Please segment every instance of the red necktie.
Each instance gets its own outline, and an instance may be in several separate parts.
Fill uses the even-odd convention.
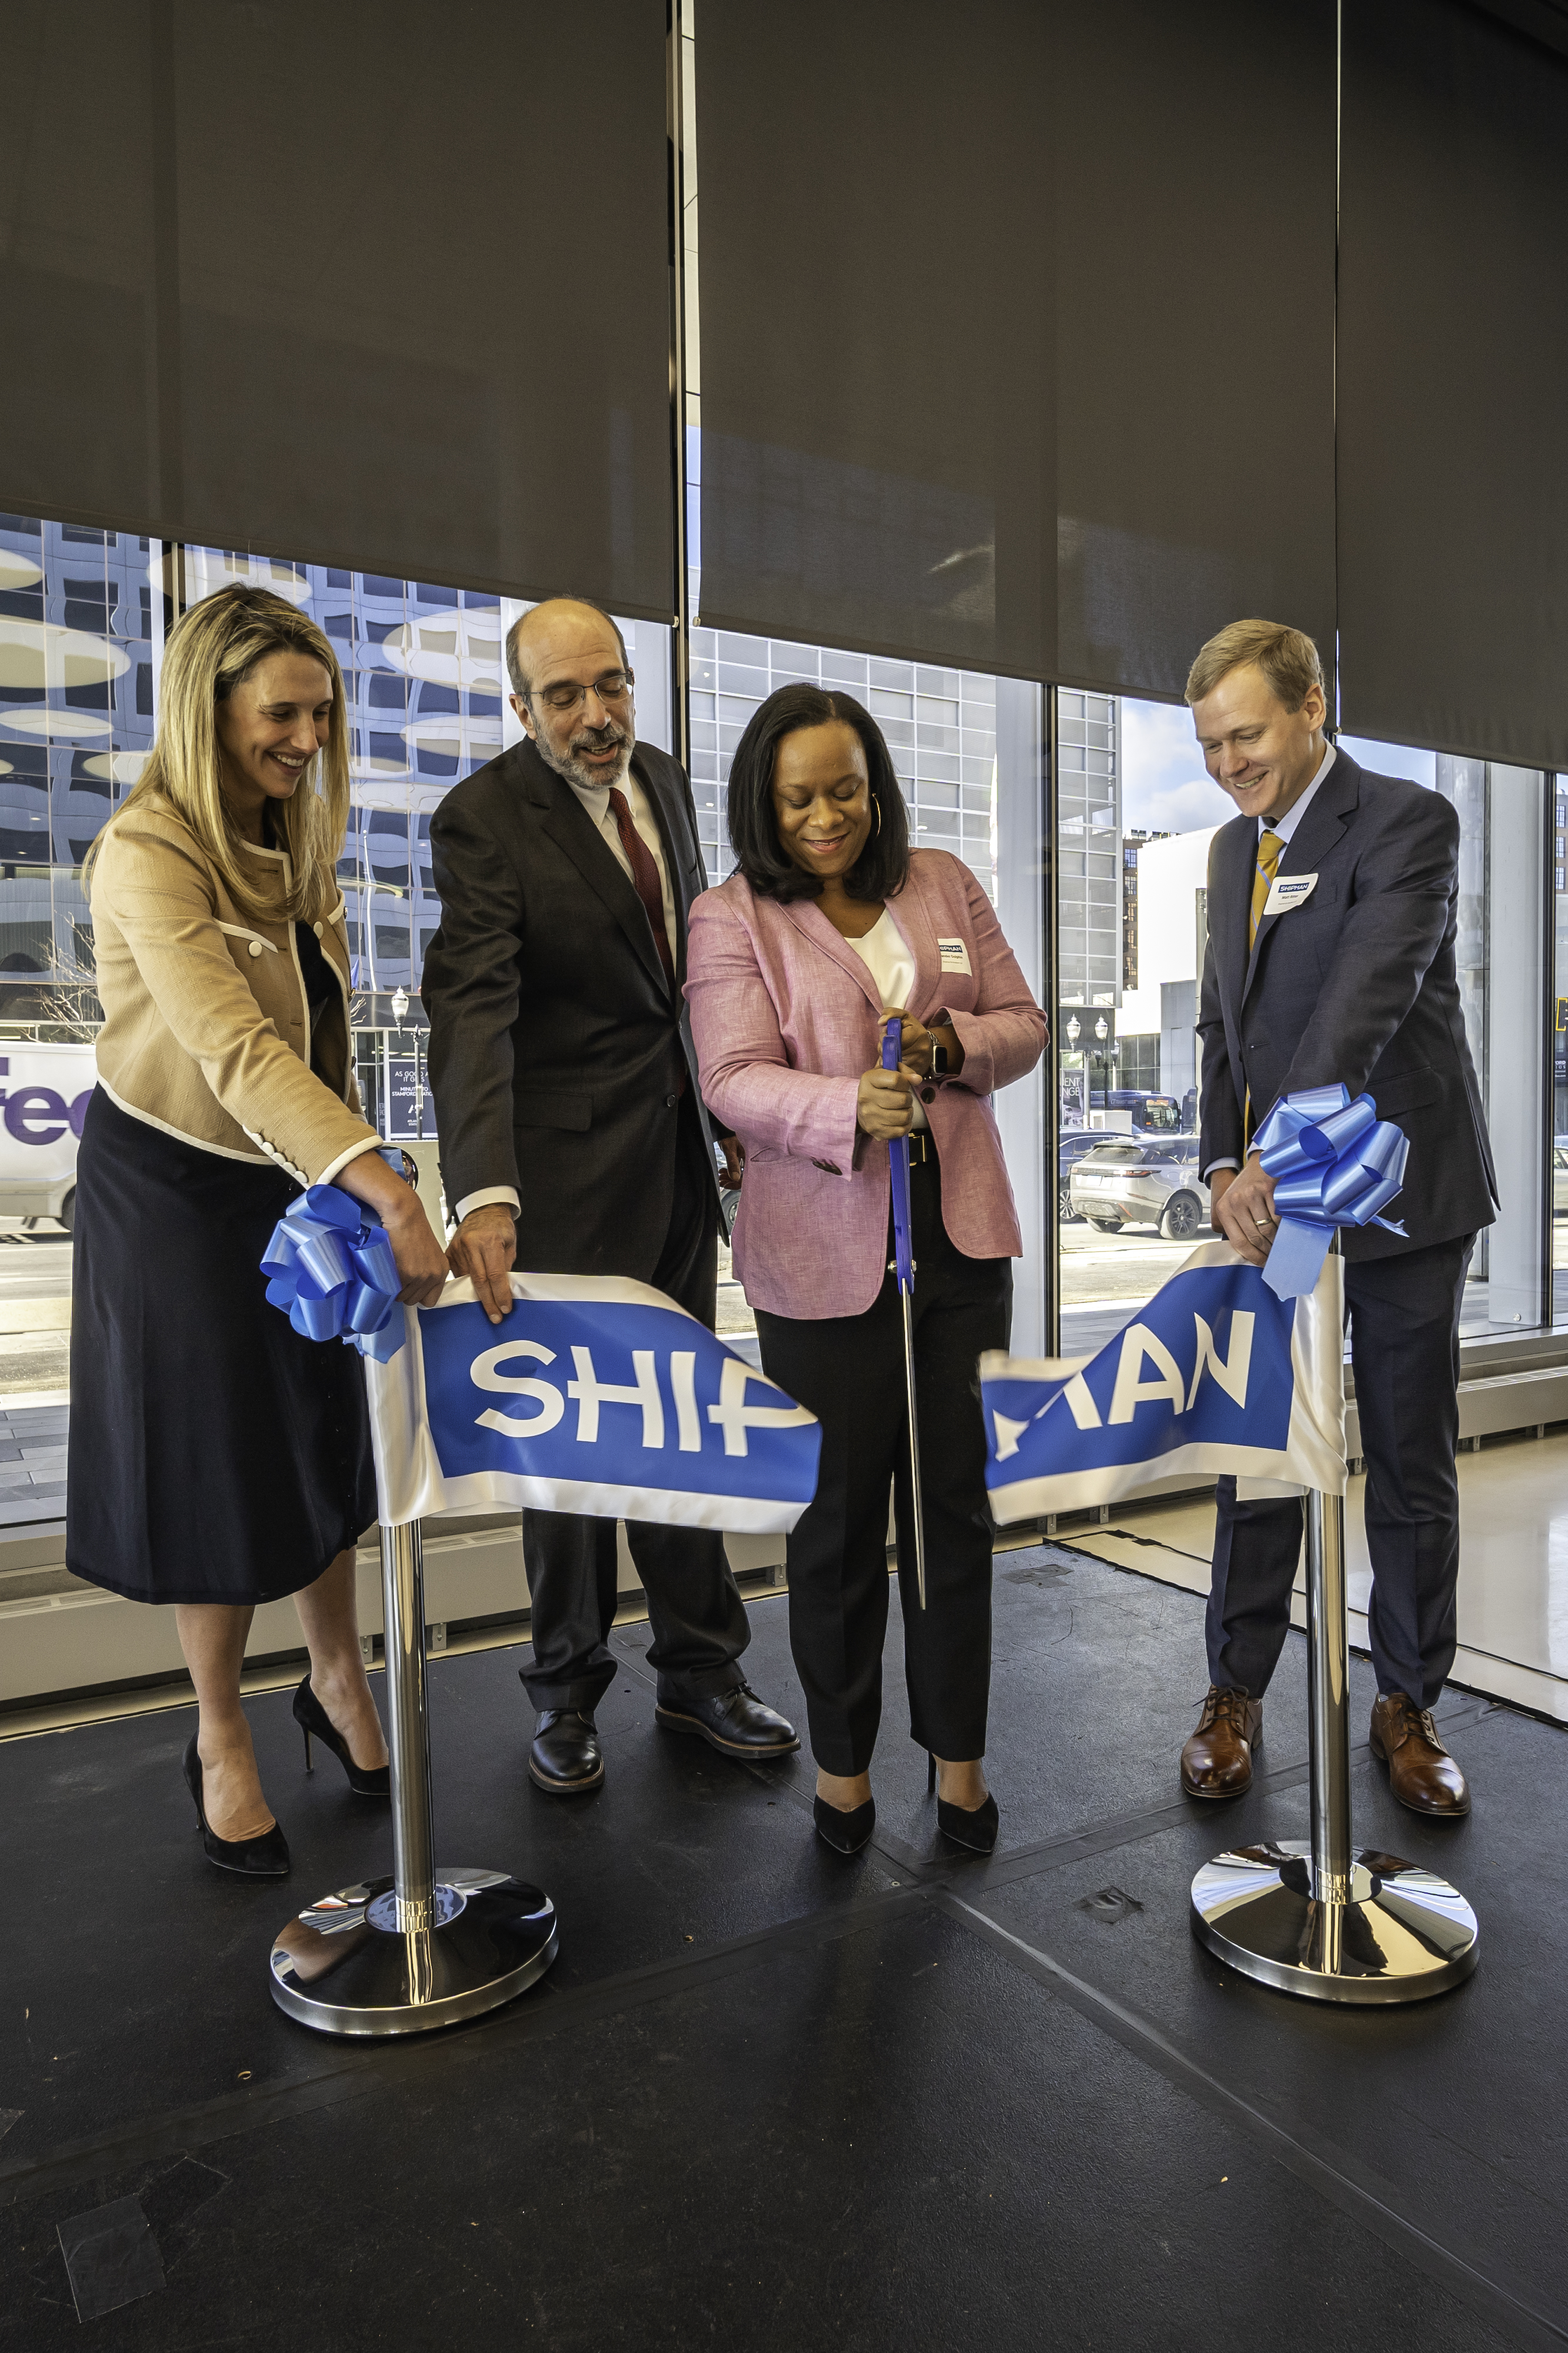
[[[608,797],[623,849],[629,863],[633,881],[648,920],[658,954],[672,993],[675,986],[675,976],[665,918],[663,894],[657,865],[636,826],[626,799],[620,788],[611,787]]]

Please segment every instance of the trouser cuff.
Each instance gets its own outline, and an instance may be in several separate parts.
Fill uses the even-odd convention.
[[[535,1710],[573,1710],[592,1714],[615,1678],[617,1670],[612,1661],[567,1679],[556,1680],[537,1670],[520,1670],[520,1678]]]
[[[663,1704],[684,1697],[693,1698],[705,1697],[738,1687],[746,1680],[737,1662],[726,1661],[713,1666],[679,1671],[660,1669],[658,1673],[657,1695],[659,1703]]]

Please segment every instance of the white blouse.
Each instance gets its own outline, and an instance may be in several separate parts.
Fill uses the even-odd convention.
[[[886,907],[876,924],[864,936],[847,943],[862,960],[880,993],[883,1009],[906,1008],[917,976],[916,960]],[[919,1131],[930,1125],[925,1112],[917,1093],[912,1102],[912,1126]]]

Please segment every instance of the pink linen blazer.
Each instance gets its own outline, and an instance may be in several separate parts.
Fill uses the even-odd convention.
[[[733,1262],[752,1306],[804,1321],[864,1313],[876,1299],[887,1270],[889,1199],[889,1151],[857,1130],[858,1079],[879,1060],[879,995],[866,965],[811,899],[784,903],[757,896],[739,874],[697,899],[690,913],[687,988],[704,1101],[746,1145],[746,1171],[733,1240]],[[941,1085],[926,1111],[942,1165],[943,1223],[956,1248],[975,1259],[1021,1254],[1021,1238],[990,1096],[1037,1063],[1047,1030],[978,880],[944,850],[915,849],[907,885],[887,906],[917,963],[909,1011],[921,1020],[945,1007],[965,1053],[962,1075]]]

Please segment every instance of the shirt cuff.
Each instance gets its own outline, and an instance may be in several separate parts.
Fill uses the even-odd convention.
[[[500,1203],[509,1207],[516,1216],[521,1210],[520,1197],[514,1188],[501,1186],[477,1189],[462,1198],[456,1206],[456,1217],[459,1225],[471,1212],[484,1206]]]
[[[381,1137],[372,1134],[351,1146],[331,1162],[312,1182],[320,1184],[333,1183],[339,1173],[353,1160],[367,1154],[379,1152],[384,1148]]]
[[[963,1050],[964,1059],[961,1070],[952,1075],[952,1082],[964,1086],[978,1096],[994,1093],[994,1062],[982,1017],[975,1014],[949,1010],[949,1021]]]
[[[1203,1171],[1203,1181],[1206,1183],[1215,1171],[1224,1169],[1236,1171],[1240,1165],[1233,1158],[1219,1158],[1209,1163]]]

